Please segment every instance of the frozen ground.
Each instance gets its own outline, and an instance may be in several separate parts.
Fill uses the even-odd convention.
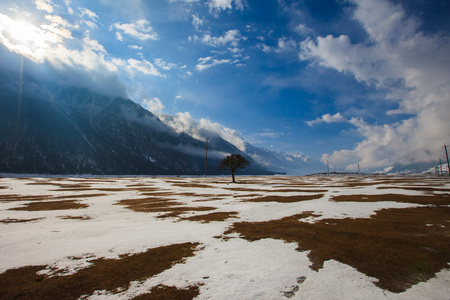
[[[246,238],[236,230],[229,230],[235,223],[246,222],[258,224],[307,213],[299,222],[314,224],[322,221],[371,218],[382,209],[406,209],[416,207],[432,207],[449,208],[450,182],[447,178],[363,176],[314,176],[302,177],[276,176],[262,177],[238,177],[239,184],[229,184],[229,178],[214,177],[205,178],[0,178],[0,270],[1,282],[7,282],[7,270],[31,266],[47,266],[38,273],[48,276],[70,276],[95,264],[95,259],[122,259],[124,254],[133,255],[154,248],[185,243],[198,243],[193,255],[148,278],[139,278],[115,290],[102,289],[82,297],[90,299],[131,299],[142,294],[148,294],[152,288],[161,285],[179,288],[198,287],[198,299],[447,299],[450,294],[450,261],[433,276],[419,281],[402,292],[394,292],[375,285],[380,278],[369,277],[356,267],[334,259],[327,259],[317,271],[311,268],[310,248],[303,246],[301,252],[296,241],[283,238]],[[422,246],[434,255],[449,254],[450,217],[449,213],[447,219],[429,223],[423,226],[438,233],[447,253]],[[357,197],[371,195],[386,196],[386,201],[374,201],[361,197],[360,201],[333,201],[334,197],[344,195]],[[422,196],[438,199],[439,203],[425,203]],[[395,201],[395,195],[415,196],[402,201]],[[409,201],[416,196],[419,201]]]

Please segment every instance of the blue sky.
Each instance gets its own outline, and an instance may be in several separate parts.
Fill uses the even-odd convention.
[[[111,1],[55,0],[15,1],[7,0],[0,3],[0,53],[14,53],[37,65],[44,71],[57,74],[64,81],[88,87],[107,94],[126,96],[159,115],[169,114],[177,117],[172,125],[179,131],[192,131],[193,124],[215,131],[242,149],[242,140],[274,150],[295,154],[302,153],[331,164],[339,170],[355,170],[358,163],[364,168],[379,169],[398,163],[433,162],[443,157],[442,144],[450,142],[450,122],[448,116],[450,109],[450,5],[449,1],[393,0],[305,0],[301,1],[273,0],[194,0]],[[15,68],[8,60],[2,59],[2,67]]]

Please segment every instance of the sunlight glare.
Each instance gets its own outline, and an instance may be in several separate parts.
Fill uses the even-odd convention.
[[[5,15],[0,14],[0,37],[1,41],[9,50],[22,55],[36,62],[43,62],[46,53],[51,50],[51,45],[58,42],[58,38],[52,33],[25,21],[20,21],[14,20]]]

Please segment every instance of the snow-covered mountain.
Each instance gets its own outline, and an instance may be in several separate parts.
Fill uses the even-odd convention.
[[[440,175],[441,171],[446,177],[448,174],[448,168],[447,163],[442,162],[441,166],[433,163],[418,163],[407,165],[400,165],[390,166],[378,171],[374,172],[376,174],[399,175]]]
[[[0,173],[77,174],[158,174],[162,175],[205,174],[205,143],[208,139],[208,174],[220,174],[218,162],[230,153],[238,153],[246,157],[253,164],[242,173],[251,174],[272,174],[276,173],[305,174],[323,170],[322,164],[305,156],[274,152],[267,149],[255,147],[239,138],[233,138],[234,134],[219,134],[210,128],[205,128],[194,122],[182,130],[176,126],[177,118],[172,116],[161,116],[162,120],[130,99],[107,97],[86,89],[58,85],[30,77],[2,73],[2,77],[7,79],[0,82]]]
[[[289,154],[282,152],[277,152],[264,148],[252,146],[251,144],[246,143],[246,153],[254,159],[255,161],[269,169],[274,171],[286,173],[290,175],[305,175],[325,171],[326,167],[323,163],[301,154]]]
[[[321,162],[301,154],[295,155],[289,154],[282,152],[277,152],[261,147],[256,147],[251,144],[246,142],[232,129],[226,128],[219,124],[208,121],[203,119],[199,121],[192,119],[188,113],[181,113],[176,116],[170,116],[166,115],[160,116],[161,120],[178,132],[183,132],[201,140],[208,140],[208,143],[219,149],[223,149],[231,153],[230,145],[235,149],[238,148],[240,153],[252,158],[258,164],[270,170],[280,173],[285,173],[291,175],[302,175],[326,171],[326,166]]]
[[[22,78],[8,74],[8,80],[0,81],[0,172],[9,173],[84,174],[205,174],[205,142],[184,133],[178,133],[162,122],[154,115],[129,99],[106,97],[85,89],[58,86],[26,76]],[[229,153],[237,153],[241,151],[224,140],[217,139],[208,144],[208,174],[219,174],[218,162]],[[244,171],[249,174],[274,174],[248,157],[253,165]]]

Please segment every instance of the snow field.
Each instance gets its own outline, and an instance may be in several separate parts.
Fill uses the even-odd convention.
[[[0,272],[29,265],[48,265],[47,274],[52,274],[51,269],[63,270],[66,275],[88,266],[91,260],[97,258],[118,258],[121,254],[142,252],[151,248],[186,242],[199,242],[200,246],[194,256],[157,275],[142,281],[131,283],[129,288],[117,294],[106,291],[98,291],[88,299],[129,299],[143,293],[160,284],[182,288],[199,284],[200,292],[198,299],[429,299],[447,299],[450,292],[450,270],[443,270],[427,282],[421,282],[403,293],[397,294],[380,289],[373,283],[377,279],[368,277],[349,266],[333,260],[326,261],[323,268],[316,272],[308,268],[311,264],[307,256],[308,252],[296,251],[297,245],[280,240],[266,239],[250,242],[240,238],[235,234],[223,236],[225,230],[235,222],[258,222],[279,219],[304,212],[310,212],[321,216],[304,219],[307,223],[329,218],[368,218],[382,208],[404,208],[421,206],[417,204],[390,202],[337,202],[329,201],[332,196],[367,194],[374,195],[392,193],[423,196],[424,192],[394,188],[390,189],[376,189],[382,184],[354,187],[339,186],[346,179],[341,177],[323,181],[315,177],[305,177],[301,179],[302,184],[314,183],[314,187],[299,187],[302,195],[319,194],[315,192],[308,193],[303,190],[327,187],[322,198],[292,203],[266,202],[249,202],[245,200],[265,195],[294,196],[300,193],[276,191],[289,188],[289,184],[283,184],[283,179],[292,180],[289,176],[276,177],[250,177],[247,183],[239,185],[227,184],[228,178],[109,178],[105,180],[98,179],[68,178],[57,181],[51,178],[32,178],[28,179],[0,178],[0,196],[15,194],[23,196],[44,195],[51,197],[65,196],[90,206],[81,209],[32,211],[11,209],[33,201],[0,201],[0,220],[15,219],[19,220],[38,219],[27,222],[0,223]],[[196,211],[185,213],[179,217],[186,217],[214,212],[239,212],[238,216],[219,222],[202,223],[172,218],[158,218],[162,213],[136,212],[116,203],[121,200],[146,198],[134,185],[156,188],[170,194],[160,197],[174,199],[191,207],[208,206],[216,208],[212,211]],[[90,185],[88,190],[67,190],[60,186],[78,184]],[[188,187],[192,184],[206,184],[211,187]],[[442,188],[450,189],[448,181]],[[376,179],[364,178],[364,183]],[[105,195],[92,197],[88,196],[101,193]],[[229,188],[243,188],[239,192]]]

